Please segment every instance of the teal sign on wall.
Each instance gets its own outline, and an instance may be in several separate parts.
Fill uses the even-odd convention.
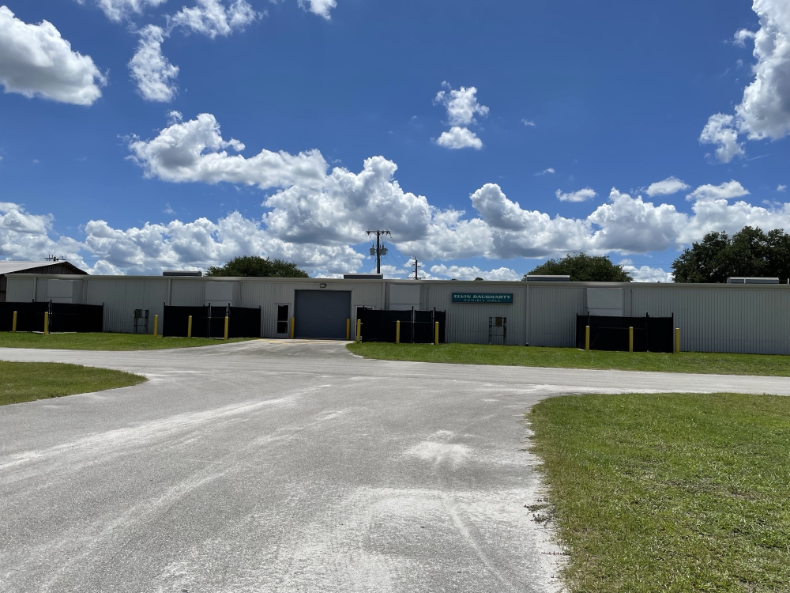
[[[457,303],[483,303],[506,304],[513,304],[513,293],[452,293],[452,302]]]

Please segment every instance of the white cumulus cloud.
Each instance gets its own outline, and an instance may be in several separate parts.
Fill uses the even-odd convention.
[[[741,103],[736,107],[734,116],[719,114],[712,116],[702,133],[699,141],[718,145],[716,153],[720,161],[729,163],[735,156],[743,154],[743,150],[736,140],[739,135],[743,135],[749,140],[760,140],[765,139],[778,140],[790,135],[790,4],[785,0],[754,0],[753,9],[759,18],[760,28],[754,33],[742,30],[735,34],[735,44],[745,45],[746,40],[753,38],[755,63],[753,67],[754,80],[745,88]]]
[[[733,180],[723,183],[717,186],[710,184],[700,186],[687,196],[688,200],[732,199],[749,195],[750,192],[743,187],[740,182]]]
[[[553,174],[555,173],[555,169],[550,167],[550,168],[545,169],[535,174],[537,176],[542,176],[548,174]]]
[[[337,4],[336,0],[298,0],[299,6],[303,9],[311,12],[328,20],[331,18],[331,10],[336,8]]]
[[[163,29],[154,25],[148,25],[140,31],[140,40],[137,50],[129,64],[132,77],[135,81],[142,97],[148,101],[163,102],[170,102],[176,97],[176,87],[174,81],[178,76],[179,68],[171,64],[162,53],[161,46],[165,38],[165,33]]]
[[[477,278],[482,278],[487,281],[512,281],[521,280],[522,276],[510,268],[502,267],[486,271],[481,269],[476,266],[458,266],[454,265],[448,266],[442,264],[431,266],[430,271],[434,277],[451,278],[459,280],[474,280]]]
[[[557,256],[576,250],[591,253],[643,253],[681,248],[712,230],[736,231],[748,223],[765,229],[790,228],[790,204],[767,208],[732,200],[749,194],[735,179],[720,185],[702,185],[689,195],[693,201],[691,214],[680,212],[672,204],[656,203],[612,188],[607,201],[582,217],[570,218],[528,209],[506,196],[500,185],[488,183],[470,195],[471,214],[451,209],[443,210],[431,205],[426,197],[404,190],[396,180],[397,164],[379,155],[366,159],[358,173],[342,167],[331,168],[317,149],[296,155],[264,149],[250,157],[241,156],[246,147],[238,140],[223,138],[216,118],[206,113],[186,122],[174,112],[169,125],[150,140],[132,139],[129,146],[133,158],[149,176],[170,182],[234,183],[274,191],[262,198],[263,214],[258,222],[230,219],[252,237],[259,237],[266,253],[291,254],[311,270],[328,270],[327,259],[309,260],[311,249],[321,254],[338,252],[343,262],[352,261],[353,246],[366,242],[365,229],[388,228],[401,252],[428,261],[481,257],[492,259]],[[122,258],[102,255],[102,259],[121,268]],[[179,260],[191,265],[199,259]],[[133,260],[125,266],[141,266]]]
[[[742,144],[738,140],[738,123],[733,115],[728,115],[719,113],[711,116],[708,121],[701,134],[699,140],[703,144],[713,144],[717,146],[715,153],[718,160],[722,162],[727,163],[737,156],[741,156],[745,155]]]
[[[661,268],[655,268],[645,265],[636,267],[630,259],[626,259],[619,262],[625,272],[626,272],[633,278],[634,282],[671,283],[675,281],[671,272],[667,272]]]
[[[142,14],[147,7],[155,7],[165,3],[168,0],[95,0],[94,2],[105,14],[111,21],[117,22],[134,14]],[[86,0],[77,0],[78,3],[84,4]]]
[[[436,142],[440,146],[451,149],[473,148],[479,150],[483,147],[483,143],[474,132],[465,127],[453,126],[450,130],[442,133]]]
[[[212,114],[200,114],[196,119],[185,122],[177,122],[161,131],[158,136],[150,140],[144,140],[134,137],[129,144],[133,159],[144,169],[147,176],[173,182],[198,182],[213,183],[226,182],[244,185],[256,185],[263,189],[291,185],[296,183],[319,182],[326,176],[327,163],[318,151],[310,151],[296,155],[265,150],[254,156],[246,158],[238,154],[229,154],[228,150],[237,153],[246,147],[236,139],[224,140],[221,135],[219,125]]]
[[[238,30],[242,30],[248,25],[257,20],[260,16],[246,0],[228,0],[227,6],[220,0],[197,0],[196,6],[189,8],[185,7],[168,19],[171,29],[178,26],[207,36],[212,39],[218,36],[227,36]]]
[[[560,190],[557,190],[555,194],[560,201],[575,202],[582,202],[593,198],[597,196],[596,192],[590,188],[585,188],[574,192],[564,193]]]
[[[650,198],[658,195],[671,195],[679,192],[688,189],[688,185],[676,177],[673,176],[661,181],[653,183],[647,188],[646,193]]]
[[[479,150],[483,147],[483,143],[469,127],[477,122],[475,115],[484,117],[488,115],[489,108],[479,103],[476,96],[477,91],[475,87],[461,87],[455,90],[445,81],[442,85],[446,90],[439,91],[434,99],[434,104],[441,105],[445,107],[451,129],[442,133],[436,141],[438,145],[451,149],[472,148]]]
[[[785,192],[788,186],[784,185],[781,184],[777,186],[777,191],[780,192]]]
[[[99,70],[90,56],[85,56],[72,50],[70,43],[62,37],[54,25],[46,21],[37,24],[28,24],[16,18],[6,6],[0,6],[0,81],[6,93],[19,93],[29,98],[40,97],[60,102],[88,106],[101,97],[101,87],[106,84],[106,78]]]

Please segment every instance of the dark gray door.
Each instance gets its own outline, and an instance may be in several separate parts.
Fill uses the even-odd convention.
[[[319,338],[344,340],[346,336],[346,322],[351,316],[351,291],[305,290],[296,290],[295,295],[295,338]]]

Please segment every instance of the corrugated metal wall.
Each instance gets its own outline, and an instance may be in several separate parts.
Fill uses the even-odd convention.
[[[32,301],[34,297],[33,290],[35,279],[30,277],[15,277],[11,275],[6,277],[7,281],[7,288],[6,299],[10,302],[28,302]]]
[[[507,317],[507,345],[523,345],[526,341],[525,323],[526,297],[526,286],[497,286],[489,283],[434,282],[426,285],[427,293],[423,300],[423,309],[430,310],[447,311],[446,341],[481,344],[489,344],[489,317]],[[513,304],[461,303],[452,303],[452,296],[453,292],[495,293],[513,293]]]
[[[93,276],[87,281],[86,304],[104,305],[104,323],[105,331],[112,332],[132,333],[134,324],[134,309],[146,309],[150,310],[149,333],[153,332],[153,325],[154,315],[159,315],[160,323],[164,322],[164,315],[163,305],[168,299],[168,278],[130,277],[125,279],[109,278],[105,279]]]
[[[668,316],[675,313],[675,326],[681,328],[681,349],[690,351],[777,354],[790,354],[790,290],[773,288],[754,288],[748,285],[725,289],[707,288],[696,288],[692,285],[661,288],[646,288],[632,287],[632,310],[634,315]]]
[[[532,346],[559,347],[575,347],[576,315],[586,313],[585,298],[586,287],[549,285],[535,283],[529,286],[528,338],[526,341]]]
[[[693,351],[790,354],[790,286],[623,284],[607,286],[623,288],[623,314],[627,316],[667,316],[675,313],[675,327],[681,327],[681,349]],[[563,284],[421,281],[421,308],[447,311],[447,339],[451,342],[487,344],[489,317],[507,317],[507,344],[560,347],[574,347],[576,314],[586,314],[586,289],[600,284],[569,283]],[[86,304],[105,304],[105,331],[132,332],[135,308],[148,309],[163,320],[162,304],[201,306],[205,303],[205,279],[190,278],[82,276]],[[294,290],[351,290],[352,339],[355,333],[357,307],[385,308],[388,281],[366,281],[252,279],[232,279],[239,287],[234,293],[234,306],[262,307],[262,336],[275,338],[277,305],[288,305],[293,316]],[[31,301],[36,284],[36,300],[46,302],[49,276],[15,275],[8,275],[7,301]],[[452,303],[452,292],[513,293],[513,304]]]

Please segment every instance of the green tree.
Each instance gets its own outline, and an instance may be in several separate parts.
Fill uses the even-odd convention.
[[[209,268],[205,276],[224,277],[277,277],[306,278],[310,276],[294,264],[278,259],[272,260],[258,256],[240,256],[232,259],[223,266]]]
[[[583,253],[569,254],[560,259],[551,259],[538,266],[522,278],[527,280],[527,275],[569,275],[571,281],[631,282],[632,278],[626,273],[622,266],[613,264],[607,256],[590,256]]]
[[[778,277],[783,284],[790,276],[790,236],[781,229],[776,229],[766,233],[760,229],[747,226],[731,237],[725,231],[706,234],[701,242],[694,242],[691,248],[687,248],[672,264],[675,282],[690,283],[725,283],[729,277]]]

